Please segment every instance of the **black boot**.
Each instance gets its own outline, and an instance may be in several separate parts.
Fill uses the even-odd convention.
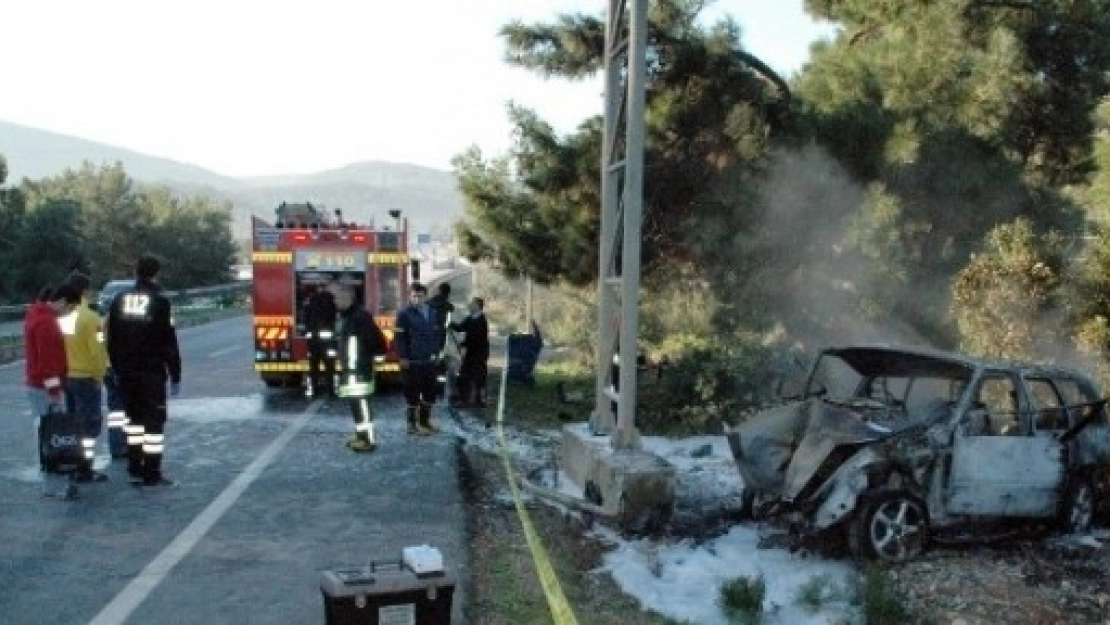
[[[141,445],[129,445],[127,449],[128,465],[127,471],[130,478],[134,481],[140,481],[144,478],[143,455]]]
[[[438,428],[431,422],[431,405],[422,404],[419,408],[419,419],[417,425],[417,433],[424,435],[429,435],[438,431]]]
[[[418,407],[414,406],[409,406],[406,410],[408,429],[408,434],[414,434],[418,433]]]

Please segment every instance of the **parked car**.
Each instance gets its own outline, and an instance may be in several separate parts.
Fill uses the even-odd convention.
[[[989,361],[949,352],[881,346],[857,346],[823,350],[806,376],[800,397],[759,413],[725,433],[744,483],[743,504],[754,514],[783,514],[799,532],[845,531],[853,555],[900,562],[924,552],[933,537],[952,529],[964,535],[1014,522],[1052,523],[1063,532],[1081,532],[1090,528],[1110,457],[1110,430],[1103,396],[1092,378],[1079,371],[1055,366]]]
[[[96,302],[96,309],[102,315],[106,315],[112,302],[117,295],[135,285],[135,279],[124,279],[122,280],[113,280],[106,283],[101,289],[98,294]]]

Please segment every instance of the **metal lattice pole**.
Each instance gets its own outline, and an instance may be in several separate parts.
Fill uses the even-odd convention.
[[[647,15],[648,0],[631,0],[630,11],[627,0],[610,0],[606,31],[604,137],[602,150],[601,227],[599,266],[599,335],[595,392],[596,403],[590,426],[595,433],[612,434],[611,445],[616,449],[639,449],[640,441],[635,422],[642,207]],[[615,391],[610,374],[614,354],[618,354],[619,374]],[[612,411],[611,401],[616,401],[616,415]]]

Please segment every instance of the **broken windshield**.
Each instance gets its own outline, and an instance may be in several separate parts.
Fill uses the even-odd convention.
[[[867,399],[900,409],[915,421],[922,420],[927,412],[932,415],[939,404],[954,405],[967,387],[974,371],[972,364],[928,354],[873,348],[853,348],[825,351],[820,355],[811,372],[807,386],[806,397],[822,397],[837,401]]]

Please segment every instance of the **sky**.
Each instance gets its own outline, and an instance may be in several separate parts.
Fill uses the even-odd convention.
[[[601,113],[603,96],[600,79],[577,82],[550,80],[506,64],[499,29],[509,21],[548,22],[564,12],[600,15],[608,9],[608,0],[157,0],[0,0],[1,120],[96,141],[195,165],[229,176],[308,174],[366,160],[398,162],[449,170],[451,159],[476,145],[487,158],[504,154],[513,142],[505,107],[510,101],[534,110],[560,133],[571,133],[584,118]],[[730,15],[742,26],[741,44],[785,77],[802,67],[811,41],[832,36],[832,25],[812,21],[802,10],[802,0],[718,0],[703,15],[703,22]]]

